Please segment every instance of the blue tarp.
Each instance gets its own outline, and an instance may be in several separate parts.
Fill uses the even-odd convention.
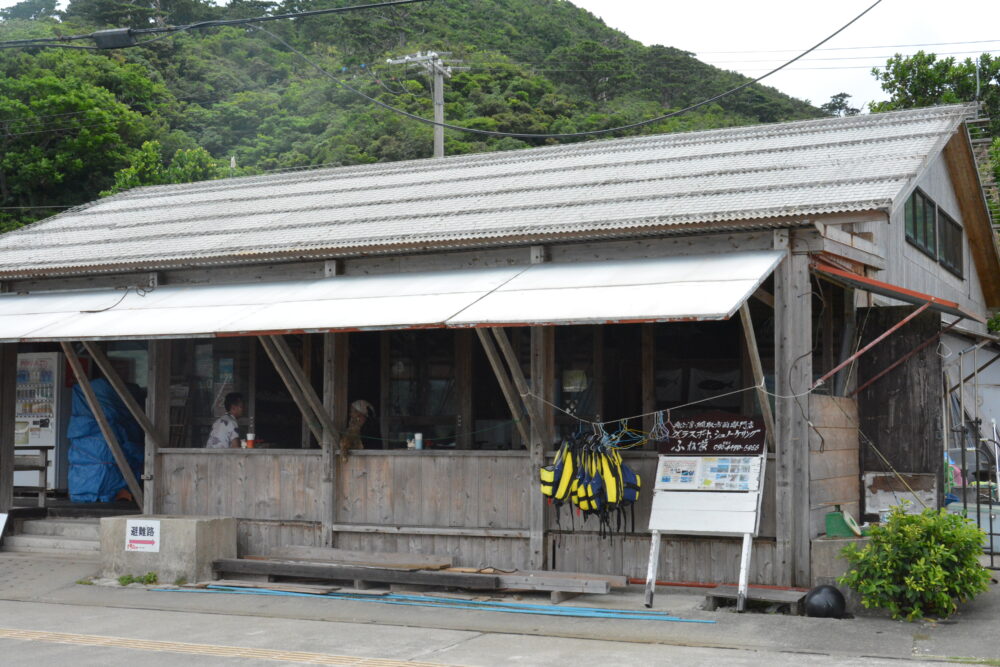
[[[119,490],[128,487],[86,401],[79,383],[73,389],[72,413],[66,434],[70,441],[68,483],[70,498],[73,502],[112,502]],[[124,403],[105,379],[99,378],[91,383],[98,401],[137,479],[141,478],[144,454],[143,435],[141,428],[128,411]]]

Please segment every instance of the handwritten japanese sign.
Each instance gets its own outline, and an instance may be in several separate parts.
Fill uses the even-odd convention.
[[[125,550],[132,552],[151,552],[158,553],[160,549],[160,520],[126,520]]]
[[[765,430],[761,419],[740,416],[719,412],[680,419],[666,424],[670,438],[656,443],[659,454],[688,456],[697,455],[709,456],[716,455],[749,456],[758,456],[763,453],[765,440]]]

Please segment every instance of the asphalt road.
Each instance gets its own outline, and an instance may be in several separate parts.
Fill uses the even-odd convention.
[[[939,664],[943,658],[1000,659],[1000,593],[997,586],[949,622],[908,624],[881,618],[842,620],[700,611],[700,595],[665,590],[657,599],[657,609],[682,617],[717,621],[709,624],[559,618],[459,610],[444,610],[325,599],[158,592],[142,589],[75,584],[96,571],[96,564],[0,554],[0,663],[8,665],[235,665],[326,664],[388,667],[401,664],[467,665],[658,665],[662,664],[711,665],[858,665]],[[563,604],[642,608],[638,591],[618,595],[582,598]],[[544,602],[538,596],[524,601]]]

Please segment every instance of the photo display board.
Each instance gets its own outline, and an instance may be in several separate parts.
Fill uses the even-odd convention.
[[[706,456],[686,457],[660,456],[657,470],[654,491],[758,491],[761,468],[761,458],[757,456],[734,456],[726,457]]]

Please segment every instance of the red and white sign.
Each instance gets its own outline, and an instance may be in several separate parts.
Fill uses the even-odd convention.
[[[160,552],[160,520],[126,520],[125,550],[131,552]]]

